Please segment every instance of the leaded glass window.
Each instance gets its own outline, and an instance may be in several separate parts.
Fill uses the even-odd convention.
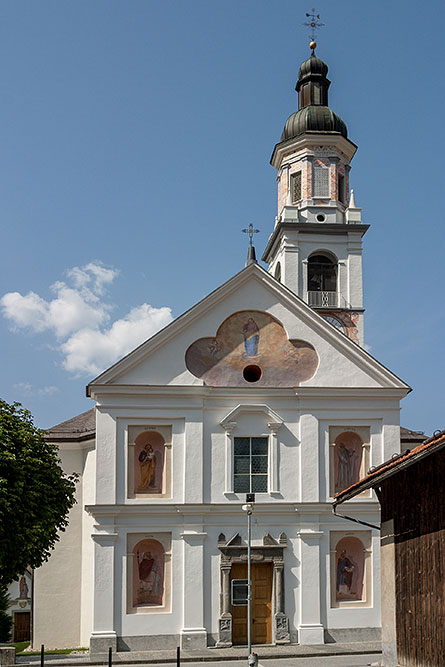
[[[268,437],[234,437],[234,489],[235,493],[267,492],[268,484]]]
[[[330,171],[328,167],[315,166],[313,169],[313,197],[320,197],[325,198],[330,196],[329,181],[329,175]]]
[[[302,194],[302,184],[301,171],[291,174],[291,200],[293,204],[294,204],[301,200]]]

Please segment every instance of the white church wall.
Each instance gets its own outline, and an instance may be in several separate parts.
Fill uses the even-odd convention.
[[[42,643],[47,648],[61,647],[61,640],[66,648],[79,646],[81,637],[82,543],[83,503],[83,486],[82,479],[78,482],[76,493],[77,502],[69,512],[69,524],[66,530],[60,534],[60,538],[49,560],[36,570],[34,576],[34,602],[35,608],[33,634],[33,647],[39,647]],[[59,450],[63,470],[67,473],[77,472],[82,475],[84,464],[84,455],[83,446],[78,443],[60,445]],[[55,615],[59,621],[54,622]]]
[[[91,535],[93,531],[94,523],[93,517],[84,510],[84,506],[94,503],[95,499],[96,450],[92,448],[84,450],[84,462],[82,478],[82,555],[81,584],[81,614],[80,645],[83,647],[88,647],[93,624],[94,572],[94,545]]]

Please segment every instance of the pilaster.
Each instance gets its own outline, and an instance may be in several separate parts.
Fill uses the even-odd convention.
[[[93,534],[95,560],[94,565],[94,595],[93,630],[90,640],[90,649],[92,653],[106,653],[110,646],[113,651],[117,651],[117,634],[115,624],[115,545],[118,535],[111,529],[107,532]]]
[[[231,560],[222,556],[220,568],[220,584],[221,588],[220,599],[220,615],[218,623],[219,625],[219,638],[217,644],[217,648],[232,647],[232,625],[231,602],[231,593],[230,589],[231,585]]]
[[[181,647],[185,650],[201,649],[207,647],[207,632],[204,626],[204,541],[207,534],[203,532],[196,532],[190,529],[185,529],[181,536],[183,543],[183,625],[181,632]]]
[[[321,601],[320,578],[320,540],[324,533],[315,527],[311,528],[307,527],[299,531],[298,536],[300,540],[300,566],[301,574],[300,579],[301,583],[300,590],[300,610],[299,643],[303,645],[324,644],[324,628],[321,622]]]

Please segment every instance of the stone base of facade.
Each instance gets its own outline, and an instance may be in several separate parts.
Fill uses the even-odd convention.
[[[90,654],[108,654],[109,648],[111,648],[113,653],[117,651],[118,638],[115,632],[93,632],[90,638]]]
[[[299,626],[299,645],[319,645],[325,643],[324,636],[324,627],[320,624],[306,624]]]
[[[90,654],[95,660],[102,656],[108,658],[108,650],[111,645],[113,653],[118,652],[125,653],[135,651],[133,652],[167,649],[165,650],[176,649],[180,644],[180,636],[175,634],[167,635],[154,635],[132,636],[115,637],[115,641],[114,646],[111,642],[111,635],[98,637],[95,633],[90,637]]]
[[[202,649],[207,647],[207,631],[203,628],[199,628],[197,629],[185,629],[181,632],[180,639],[180,643],[181,649],[190,651]]]
[[[366,642],[381,641],[381,628],[375,627],[366,627],[364,628],[352,628],[326,629],[324,632],[324,637],[325,643],[343,643]]]

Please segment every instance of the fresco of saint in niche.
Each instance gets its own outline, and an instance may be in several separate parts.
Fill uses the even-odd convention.
[[[144,539],[136,544],[133,553],[133,607],[152,605],[162,606],[164,594],[164,564],[165,558],[163,546],[156,540],[152,539]]]
[[[335,494],[350,486],[359,480],[362,460],[362,441],[356,433],[350,432],[344,432],[337,437],[335,441],[334,455],[335,475]]]
[[[209,386],[246,386],[247,382],[243,376],[243,371],[248,364],[258,365],[261,370],[260,379],[255,383],[259,386],[291,387],[311,378],[318,367],[318,356],[313,346],[306,341],[293,339],[289,340],[282,324],[268,313],[257,311],[241,311],[233,314],[221,324],[214,337],[197,339],[188,349],[185,356],[186,366],[193,375],[200,378]]]
[[[336,601],[349,600],[363,600],[364,553],[363,543],[357,537],[345,537],[338,542],[336,549]]]
[[[164,451],[165,441],[161,434],[155,431],[147,431],[138,435],[135,441],[134,472],[134,488],[137,493],[145,494],[156,493],[162,493],[164,460]]]
[[[22,599],[28,599],[29,595],[29,590],[25,576],[20,577],[19,586],[19,598]]]

